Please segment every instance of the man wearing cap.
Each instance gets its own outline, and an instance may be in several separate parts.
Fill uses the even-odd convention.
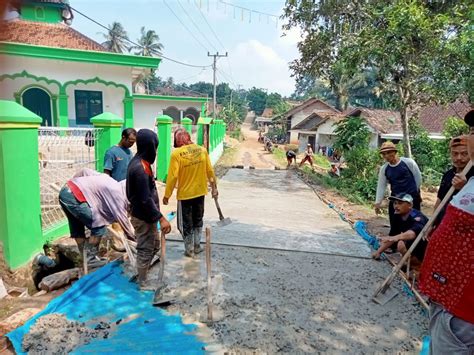
[[[429,328],[431,337],[430,350],[431,354],[474,354],[474,178],[471,178],[451,201],[441,222],[430,238],[421,270],[419,289],[431,299]],[[465,121],[470,127],[470,132],[466,139],[470,158],[474,163],[474,109],[465,115]]]
[[[450,142],[450,154],[453,167],[444,173],[439,188],[437,196],[437,200],[434,206],[434,211],[444,198],[453,185],[455,189],[452,196],[456,195],[474,174],[474,168],[471,168],[465,177],[461,177],[460,174],[466,166],[470,159],[467,147],[467,136],[454,137]],[[447,203],[446,206],[439,214],[437,218],[436,224],[439,224],[446,211]]]
[[[394,209],[394,215],[389,236],[380,238],[380,246],[378,250],[371,255],[374,259],[378,260],[383,252],[387,249],[396,245],[397,249],[401,254],[405,254],[412,244],[416,237],[421,231],[429,219],[419,211],[413,208],[413,199],[411,195],[402,193],[398,195],[389,197],[389,200],[393,203]],[[426,241],[423,240],[417,245],[412,254],[413,265],[420,264],[423,259],[426,246]]]
[[[404,157],[399,157],[396,146],[391,142],[384,142],[380,149],[380,153],[386,162],[381,168],[379,172],[376,195],[375,208],[375,212],[379,215],[387,184],[390,184],[391,193],[390,196],[398,195],[403,193],[411,195],[413,199],[413,208],[417,210],[421,210],[421,200],[420,189],[422,180],[421,173],[417,164],[413,159]],[[394,209],[392,200],[389,203],[389,213],[390,225],[393,226]]]

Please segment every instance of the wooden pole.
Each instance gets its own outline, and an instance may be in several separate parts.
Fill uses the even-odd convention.
[[[209,226],[207,226],[205,230],[206,234],[206,255],[207,277],[207,288],[208,286],[207,295],[207,301],[208,305],[207,310],[207,316],[208,322],[212,322],[213,320],[212,307],[212,300],[211,277],[211,230]]]
[[[422,239],[426,239],[429,233],[434,222],[438,216],[441,211],[447,203],[453,194],[454,190],[454,185],[449,190],[446,195],[438,206],[429,220],[412,244],[408,250],[396,266],[394,266],[391,272],[384,281],[377,289],[374,294],[373,298],[376,298],[380,293],[384,294],[402,267],[411,255],[413,251],[421,240]],[[465,177],[466,175],[472,167],[472,161],[469,161],[467,165],[461,173],[460,176]]]

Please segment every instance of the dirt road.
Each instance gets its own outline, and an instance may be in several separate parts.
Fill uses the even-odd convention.
[[[426,334],[427,319],[416,301],[402,293],[384,307],[371,302],[371,296],[377,285],[391,270],[387,264],[370,260],[368,247],[338,215],[317,199],[313,192],[291,171],[231,169],[219,182],[220,198],[223,211],[234,221],[231,225],[221,228],[215,226],[217,215],[209,197],[206,204],[205,224],[211,225],[214,241],[220,244],[212,245],[213,289],[215,311],[218,321],[201,329],[203,338],[213,347],[217,345],[232,351],[254,351],[265,353],[312,353],[316,352],[345,353],[415,352],[419,350],[421,337]],[[206,279],[204,254],[193,259],[183,258],[183,244],[179,242],[168,242],[169,262],[165,276],[169,285],[169,291],[179,301],[169,309],[184,314],[189,321],[205,320],[206,308]],[[245,141],[235,159],[240,160],[248,153],[254,162],[260,153]],[[171,238],[181,239],[174,231]],[[401,285],[397,281],[396,285],[401,291]]]
[[[264,150],[263,145],[257,141],[258,139],[258,131],[251,130],[251,125],[245,122],[240,129],[245,139],[238,147],[239,148],[234,158],[235,165],[242,165],[245,167],[251,166],[257,168],[270,169],[275,167],[280,165],[275,160],[272,154]]]

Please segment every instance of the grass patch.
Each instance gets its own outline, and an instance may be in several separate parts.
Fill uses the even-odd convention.
[[[276,161],[281,164],[284,165],[285,165],[287,161],[286,158],[286,153],[284,149],[280,148],[277,148],[273,150],[273,154]]]
[[[331,165],[326,156],[325,156],[318,154],[314,154],[313,156],[314,164],[324,169],[330,169],[331,167]]]
[[[307,178],[312,184],[323,186],[324,188],[332,190],[338,193],[342,196],[346,198],[351,202],[370,208],[373,201],[368,201],[362,196],[346,185],[344,180],[340,178],[334,178],[325,173],[313,172],[309,166],[304,166],[301,170]]]
[[[244,137],[239,127],[238,129],[231,131],[228,132],[229,136],[234,139],[236,139],[240,142],[244,140]]]

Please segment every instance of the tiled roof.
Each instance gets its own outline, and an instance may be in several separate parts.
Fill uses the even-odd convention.
[[[428,132],[433,133],[442,133],[444,126],[444,124],[449,117],[457,117],[463,119],[466,113],[474,107],[466,100],[459,100],[455,102],[444,106],[442,105],[433,105],[424,107],[419,110],[418,113],[414,112],[411,113],[418,116],[420,123]]]
[[[339,112],[337,109],[322,100],[313,97],[307,100],[301,104],[292,108],[284,114],[286,118],[287,117],[293,115],[298,112],[299,112],[312,105],[319,103],[321,103],[328,108],[328,110],[335,112]]]
[[[315,131],[319,126],[325,122],[330,119],[336,123],[345,118],[345,116],[340,113],[334,112],[317,112],[315,111],[309,115],[299,123],[292,128],[294,130],[304,130]]]
[[[267,118],[271,118],[273,115],[273,108],[265,108],[261,116],[262,117]]]
[[[52,24],[40,22],[26,21],[17,19],[2,23],[0,34],[0,41],[11,42],[35,45],[53,47],[93,51],[107,51],[103,46],[91,39],[63,23]]]
[[[400,114],[398,112],[386,110],[376,109],[361,108],[357,108],[347,114],[349,116],[362,117],[367,123],[372,128],[379,133],[397,133],[401,132]]]

